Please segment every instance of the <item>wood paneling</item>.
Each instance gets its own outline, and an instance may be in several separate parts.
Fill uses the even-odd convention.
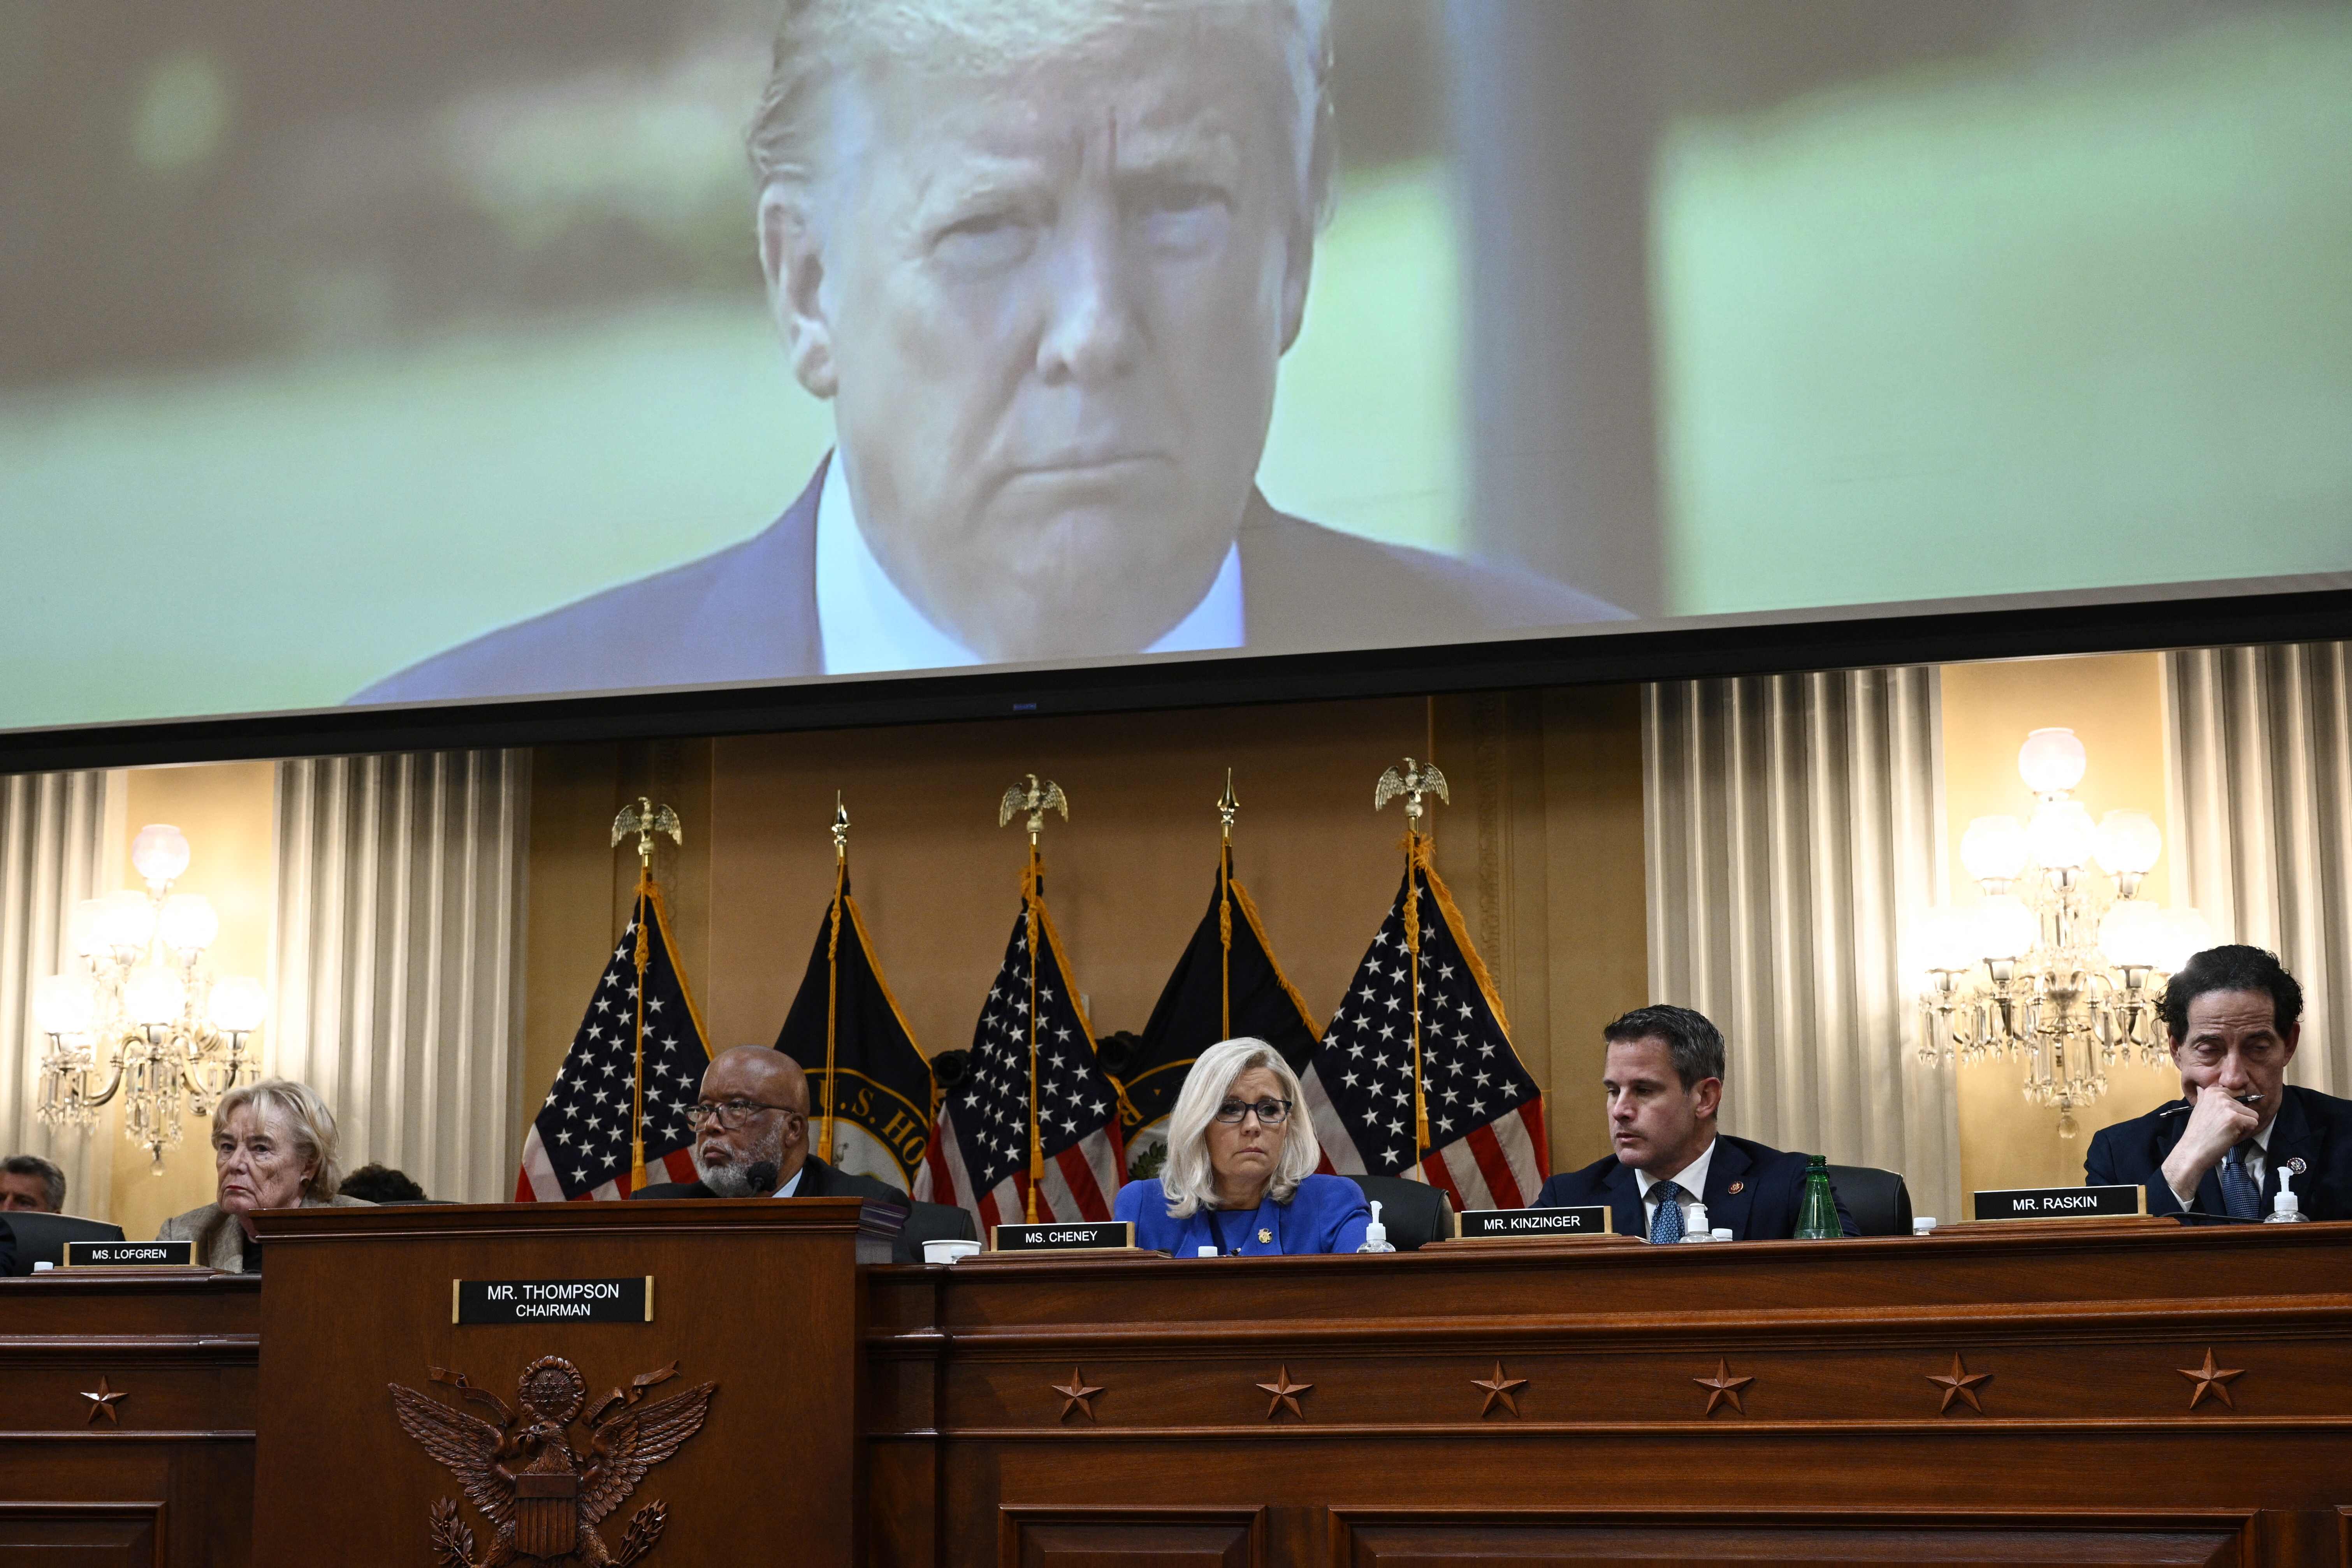
[[[260,1279],[197,1270],[83,1270],[0,1280],[0,1563],[139,1564],[143,1568],[243,1564],[250,1559]],[[98,1405],[89,1394],[121,1395]]]
[[[1000,1512],[999,1562],[1006,1568],[1260,1568],[1264,1546],[1264,1511],[1253,1509],[1129,1508],[1102,1506],[1054,1509],[1007,1507]]]

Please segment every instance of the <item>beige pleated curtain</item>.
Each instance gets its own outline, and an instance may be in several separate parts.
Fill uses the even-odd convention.
[[[2273,950],[2305,988],[2305,1030],[2289,1080],[2339,1096],[2352,1095],[2352,644],[2333,642],[2184,650],[2164,656],[2175,863],[2187,874],[2187,900],[2205,914],[2217,936]]]
[[[1694,1006],[1717,1023],[1728,1043],[1722,1129],[1776,1146],[1904,1173],[1919,1214],[1959,1215],[1957,1102],[1949,1068],[1918,1065],[1916,1007],[1899,959],[1902,922],[1942,894],[1938,683],[1934,668],[1904,668],[1655,684],[1645,689],[1643,719],[1650,982],[1653,1000]]]

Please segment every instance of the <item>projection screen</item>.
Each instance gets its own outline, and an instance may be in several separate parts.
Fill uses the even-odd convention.
[[[2352,10],[2341,5],[1791,1],[1604,6],[1538,0],[627,0],[358,6],[240,0],[161,8],[37,0],[0,10],[0,500],[10,581],[0,731],[161,720],[1419,647],[1726,624],[2352,584]]]

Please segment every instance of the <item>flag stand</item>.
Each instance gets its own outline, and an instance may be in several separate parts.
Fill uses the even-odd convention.
[[[1037,774],[1031,773],[1025,788],[1017,784],[1007,790],[1000,802],[999,826],[1009,825],[1015,816],[1025,812],[1030,843],[1023,886],[1027,984],[1028,1104],[1027,1125],[1029,1153],[1025,1204],[1025,1223],[1037,1224],[1037,1190],[1045,1173],[1039,1110],[1038,1067],[1037,963],[1039,925],[1037,901],[1042,896],[1042,859],[1039,845],[1045,812],[1057,809],[1066,822],[1069,805],[1063,791],[1053,780],[1041,783]]]
[[[636,936],[635,955],[633,1084],[632,1088],[631,1191],[642,1189],[646,1184],[644,1133],[645,990],[651,952],[646,910],[656,893],[652,868],[656,837],[667,832],[681,848],[683,845],[682,825],[674,809],[666,804],[656,811],[648,798],[641,795],[635,805],[625,806],[613,823],[611,844],[615,849],[633,833],[641,862],[639,878],[634,893],[631,917]]]
[[[837,1071],[838,961],[840,931],[846,880],[846,841],[850,822],[840,795],[836,794],[836,814],[830,830],[836,853],[836,876],[828,927],[827,964],[827,1000],[824,1102],[818,1158],[830,1165],[834,1159]]]
[[[1421,944],[1418,900],[1422,874],[1426,867],[1427,840],[1419,829],[1427,794],[1451,805],[1446,780],[1433,763],[1420,766],[1408,755],[1402,772],[1391,765],[1376,784],[1374,808],[1380,811],[1390,799],[1404,796],[1408,828],[1404,846],[1407,861],[1402,921],[1410,973],[1415,1145],[1412,1167],[1416,1179],[1426,1179],[1420,1163],[1431,1145],[1423,1067],[1421,989]]]

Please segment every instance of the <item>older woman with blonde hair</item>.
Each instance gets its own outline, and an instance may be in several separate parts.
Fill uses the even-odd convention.
[[[212,1139],[217,1182],[215,1202],[163,1222],[157,1240],[193,1240],[195,1263],[226,1271],[258,1271],[262,1247],[253,1229],[252,1215],[263,1210],[307,1206],[370,1206],[362,1200],[340,1195],[334,1115],[316,1090],[304,1083],[271,1078],[236,1089],[224,1096],[214,1113]]]
[[[1317,1173],[1320,1148],[1302,1108],[1299,1080],[1277,1050],[1262,1039],[1240,1038],[1219,1043],[1202,1053],[1190,1070],[1170,1115],[1165,1174],[1123,1185],[1115,1200],[1114,1217],[1134,1222],[1136,1246],[1186,1257],[1354,1252],[1362,1245],[1371,1215],[1360,1189],[1347,1178]]]

